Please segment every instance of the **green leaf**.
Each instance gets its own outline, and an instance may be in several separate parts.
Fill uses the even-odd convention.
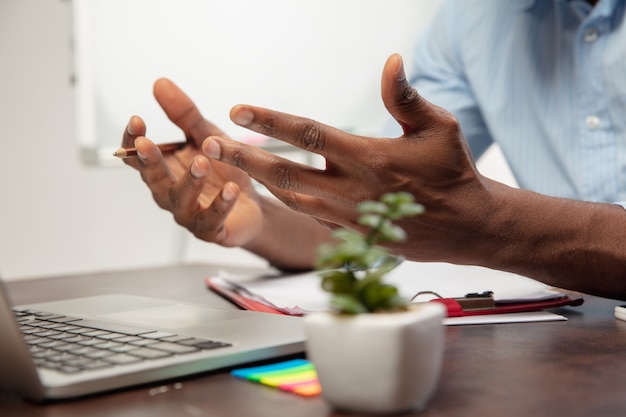
[[[317,255],[315,261],[315,269],[319,270],[332,269],[339,268],[343,266],[343,262],[336,254],[335,245],[327,244],[318,246]]]
[[[359,203],[357,207],[357,211],[364,214],[368,213],[383,214],[388,210],[388,206],[383,203],[375,201],[364,201]]]
[[[383,237],[385,241],[394,242],[405,241],[407,236],[405,231],[401,227],[394,225],[390,222],[388,222],[381,225],[380,232]]]
[[[350,271],[342,270],[335,270],[331,271],[326,271],[320,274],[322,277],[321,285],[323,290],[336,294],[348,294],[352,292],[356,279]]]
[[[367,214],[360,216],[358,219],[358,223],[364,226],[366,226],[370,228],[376,228],[381,222],[383,218],[382,216],[374,214]]]
[[[415,203],[403,203],[398,206],[397,211],[397,215],[401,216],[402,218],[411,217],[422,214],[426,211],[423,205]]]
[[[336,295],[332,297],[330,303],[332,308],[340,313],[347,314],[362,314],[368,312],[367,308],[355,297],[352,295],[343,295]]]
[[[338,229],[333,232],[332,236],[335,240],[342,241],[363,241],[363,235],[356,231],[348,229]]]
[[[378,267],[377,265],[381,263],[385,258],[389,256],[388,251],[378,246],[375,246],[370,248],[364,256],[363,260],[367,265],[369,269]]]
[[[390,272],[402,263],[403,259],[392,255],[388,255],[380,260],[379,258],[379,263],[377,267],[376,266],[376,271],[380,274],[384,276]]]
[[[390,206],[396,206],[402,203],[413,203],[414,199],[413,195],[407,192],[397,192],[395,193],[390,193],[384,194],[381,198],[381,202],[382,202]]]
[[[397,289],[393,286],[384,284],[379,281],[373,281],[363,288],[362,293],[362,297],[363,303],[369,311],[375,311],[385,309],[390,304],[392,299],[398,296]]]
[[[355,239],[350,241],[343,241],[333,245],[331,244],[321,245],[318,249],[315,265],[316,269],[329,269],[340,268],[347,264],[356,264],[361,267],[368,266],[363,264],[364,257],[368,250],[368,246],[360,235],[359,239]]]
[[[322,245],[318,250],[316,260],[316,269],[325,271],[320,274],[322,278],[322,288],[333,294],[331,305],[339,312],[349,314],[398,309],[404,307],[408,301],[400,297],[396,288],[383,282],[385,275],[398,266],[402,259],[391,255],[387,250],[376,245],[381,242],[392,242],[406,240],[406,233],[400,226],[393,224],[394,220],[417,215],[424,212],[424,207],[414,202],[414,197],[409,192],[387,193],[381,197],[381,201],[365,201],[358,205],[357,209],[360,214],[357,222],[370,230],[365,234],[346,229],[339,229],[332,234],[338,243],[331,245]]]

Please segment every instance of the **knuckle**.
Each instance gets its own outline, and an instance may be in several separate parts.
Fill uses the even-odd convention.
[[[461,128],[459,120],[452,114],[444,111],[444,115],[442,117],[442,121],[451,131],[453,133],[457,134],[461,132]]]
[[[253,155],[250,149],[250,146],[241,143],[227,142],[221,142],[221,160],[231,165],[241,169],[245,169],[249,162],[251,155]]]
[[[312,121],[308,121],[302,124],[300,129],[301,133],[299,136],[302,148],[309,151],[320,151],[324,149],[326,140],[326,136],[318,123]]]
[[[170,206],[174,209],[180,208],[182,204],[182,199],[181,199],[179,194],[175,189],[171,188],[169,190],[169,198]]]
[[[273,170],[274,171],[273,180],[272,182],[279,188],[285,190],[292,190],[296,184],[293,180],[293,173],[286,164],[278,163]]]
[[[244,168],[246,163],[247,157],[247,153],[245,150],[241,149],[237,149],[232,152],[231,157],[231,164],[236,167],[239,168]]]
[[[407,83],[400,93],[397,102],[399,106],[406,107],[412,106],[420,102],[420,96],[416,89],[412,87]]]
[[[290,192],[288,193],[284,193],[284,194],[280,196],[280,200],[289,208],[292,210],[299,212],[305,212],[302,210],[306,208],[307,207],[303,207],[299,199],[297,194]]]
[[[265,130],[272,132],[275,130],[276,121],[275,123],[275,118],[270,116],[264,119],[262,125]]]
[[[220,207],[216,207],[213,203],[206,213],[194,217],[194,218],[189,229],[194,236],[199,239],[209,241],[216,241],[218,237],[224,233],[225,229],[225,225],[222,219],[226,216],[226,212]]]

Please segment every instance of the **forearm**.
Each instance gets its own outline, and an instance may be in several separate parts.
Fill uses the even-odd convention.
[[[263,223],[262,230],[258,237],[246,244],[244,248],[266,259],[275,267],[285,270],[307,270],[313,268],[317,248],[319,244],[330,240],[331,232],[311,217],[294,211],[275,199],[262,197]]]
[[[493,216],[485,223],[484,234],[480,239],[484,244],[477,243],[482,250],[483,265],[490,267],[518,273],[558,287],[568,288],[596,295],[626,300],[626,211],[623,207],[613,204],[593,203],[549,197],[528,191],[510,188],[500,184],[493,184],[495,194]]]

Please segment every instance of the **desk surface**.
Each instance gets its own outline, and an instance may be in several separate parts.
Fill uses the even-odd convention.
[[[420,413],[410,413],[405,416],[508,416],[569,416],[626,416],[626,322],[614,320],[613,307],[621,302],[588,296],[582,307],[561,309],[557,311],[570,319],[566,322],[526,323],[448,327],[445,359],[439,388],[428,409]],[[0,416],[147,416],[276,417],[355,416],[332,411],[321,398],[307,399],[233,378],[224,370],[187,378],[174,385],[157,384],[75,400],[41,405],[27,403],[0,395]],[[10,282],[8,286],[15,305],[105,293],[124,293],[173,298],[194,302],[210,302],[226,306],[230,304],[204,289],[203,278],[216,271],[215,267],[204,265],[183,265],[171,267],[130,271],[118,271]]]

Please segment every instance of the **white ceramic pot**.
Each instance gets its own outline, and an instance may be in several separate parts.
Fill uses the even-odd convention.
[[[445,333],[443,322],[445,307],[439,303],[416,304],[409,312],[342,315],[327,313],[313,313],[304,317],[307,340],[307,357],[315,364],[324,397],[336,409],[374,413],[393,413],[402,411],[424,409],[437,387],[444,355]]]

